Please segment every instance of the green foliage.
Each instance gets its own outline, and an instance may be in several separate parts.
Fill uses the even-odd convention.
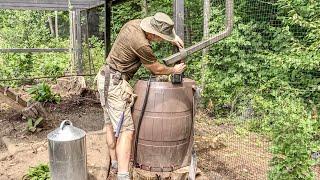
[[[46,164],[39,164],[38,166],[29,168],[27,173],[23,178],[23,180],[49,180],[50,178],[50,173],[49,166]]]
[[[207,68],[200,71],[200,58],[196,57],[189,65],[196,79],[200,80],[201,76],[204,76],[206,84],[203,95],[203,102],[209,111],[213,112],[217,116],[241,115],[245,110],[251,106],[256,95],[262,96],[268,100],[273,101],[276,96],[283,95],[289,95],[303,98],[307,104],[310,100],[313,102],[319,102],[319,84],[320,80],[318,70],[320,66],[319,36],[317,35],[319,30],[319,23],[320,3],[315,1],[308,3],[301,1],[282,0],[275,3],[269,3],[262,1],[251,1],[244,0],[235,2],[235,21],[234,29],[230,37],[214,45],[210,50],[208,56],[204,58]],[[212,19],[210,23],[210,28],[211,34],[215,34],[222,30],[224,25],[224,1],[214,1],[211,13]],[[213,104],[213,106],[206,106],[209,104]]]
[[[0,48],[59,48],[68,47],[68,39],[62,35],[63,39],[61,38],[57,39],[51,36],[47,21],[48,17],[53,14],[46,11],[27,11],[5,10],[0,10]],[[0,55],[0,75],[1,79],[22,78],[34,76],[53,75],[62,75],[69,65],[69,55],[64,53],[4,53]],[[64,21],[65,23],[66,18],[64,14],[60,12],[59,16],[61,25]],[[15,85],[19,84],[19,81],[12,81],[5,85]],[[60,32],[64,32],[62,27]]]
[[[285,180],[308,179],[313,179],[314,175],[311,168],[314,162],[311,158],[311,153],[315,148],[312,141],[312,137],[314,130],[314,122],[304,108],[302,103],[299,100],[290,98],[279,98],[272,109],[272,113],[268,117],[270,122],[272,122],[272,144],[271,151],[273,154],[273,158],[271,162],[272,169],[269,173],[269,179]]]
[[[41,131],[42,129],[38,127],[43,121],[43,119],[44,118],[40,117],[36,119],[30,118],[28,118],[27,123],[28,127],[28,131],[32,132]]]
[[[112,8],[112,16],[113,14],[112,21],[112,40],[114,41],[116,38],[116,36],[119,32],[121,28],[124,24],[130,20],[141,18],[142,18],[142,10],[140,5],[141,5],[139,0],[132,0],[134,1],[129,1],[122,4],[120,5],[122,6],[116,6]]]
[[[90,50],[91,60],[93,60],[93,66],[95,71],[96,71],[105,64],[105,55],[104,50],[105,52],[104,46],[104,42],[96,37],[95,36],[91,36],[93,37],[89,38]],[[88,51],[88,47],[85,43],[83,50],[84,55],[83,53],[85,59],[89,60],[88,55],[89,57]],[[90,72],[89,67],[89,63],[85,63],[84,66],[85,72]]]
[[[56,94],[54,94],[51,90],[50,86],[48,84],[44,83],[37,84],[39,85],[34,86],[28,90],[28,92],[31,96],[34,101],[43,102],[59,103],[61,98],[60,95]]]
[[[49,34],[50,32],[45,23],[48,17],[48,13],[44,11],[19,11],[5,10],[1,10],[1,14],[0,21],[2,22],[0,26],[1,30],[0,39],[1,37],[0,46],[3,47],[10,47],[15,46],[16,48],[21,47],[21,48],[28,47],[36,47],[42,44],[47,44],[45,43],[51,40]]]

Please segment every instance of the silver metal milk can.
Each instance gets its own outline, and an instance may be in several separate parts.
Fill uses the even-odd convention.
[[[47,139],[48,137],[49,153],[50,166],[51,178],[53,180],[87,180],[86,143],[86,133],[82,130],[73,126],[70,120],[66,120],[61,123],[60,127],[48,134]]]

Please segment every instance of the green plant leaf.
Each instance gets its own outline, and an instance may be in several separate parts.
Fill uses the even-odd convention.
[[[40,116],[34,123],[34,127],[37,127],[43,120],[42,116],[41,118]]]
[[[28,128],[29,130],[34,127],[33,124],[33,119],[32,118],[28,118],[27,122]]]

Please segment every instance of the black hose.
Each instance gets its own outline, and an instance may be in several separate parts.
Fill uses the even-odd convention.
[[[142,121],[146,106],[148,98],[150,88],[151,80],[151,76],[150,76],[148,81],[147,83],[147,87],[145,95],[143,104],[138,122],[136,133],[134,147],[134,165],[137,166],[137,150],[139,134]]]

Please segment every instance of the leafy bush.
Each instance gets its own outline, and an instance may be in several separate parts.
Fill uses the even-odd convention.
[[[50,178],[50,173],[49,166],[46,164],[39,164],[38,166],[29,168],[28,172],[27,173],[23,178],[23,180],[49,180]]]
[[[50,86],[48,84],[44,83],[37,84],[39,85],[34,86],[28,90],[29,93],[34,101],[43,102],[59,103],[61,99],[60,95],[56,94],[54,94],[51,90]]]
[[[62,26],[59,31],[62,38],[56,39],[50,35],[50,30],[47,23],[48,17],[53,14],[47,11],[11,10],[0,10],[0,48],[59,48],[68,47],[68,36],[63,35],[61,32],[64,32]],[[62,75],[68,67],[70,54],[65,53],[0,53],[0,75],[1,79],[21,78],[22,79],[26,77],[50,75]],[[6,82],[0,82],[1,84],[8,85],[18,85],[26,81],[8,81]],[[60,13],[59,14],[59,23],[65,23],[66,16]]]
[[[189,62],[188,70],[193,72],[195,79],[200,80],[201,76],[204,76],[206,85],[203,92],[203,102],[209,111],[214,113],[217,116],[241,115],[252,103],[252,97],[260,95],[267,99],[272,101],[278,94],[296,96],[303,99],[306,104],[311,100],[313,102],[320,102],[319,79],[320,56],[319,45],[319,26],[320,2],[317,1],[307,2],[295,0],[280,0],[273,3],[266,3],[263,1],[256,1],[242,0],[240,1],[235,1],[234,28],[231,36],[223,40],[211,47],[206,62],[207,68],[200,71],[200,57],[194,57],[192,62]],[[213,1],[211,15],[213,18],[210,23],[210,28],[211,34],[215,34],[223,29],[225,8],[224,1]]]
[[[271,152],[274,154],[271,162],[272,169],[269,173],[269,179],[286,180],[301,179],[305,180],[315,178],[311,168],[314,162],[311,158],[311,152],[315,149],[315,145],[312,139],[315,121],[313,121],[299,100],[288,98],[279,98],[268,116],[268,120],[271,124],[272,143]]]

